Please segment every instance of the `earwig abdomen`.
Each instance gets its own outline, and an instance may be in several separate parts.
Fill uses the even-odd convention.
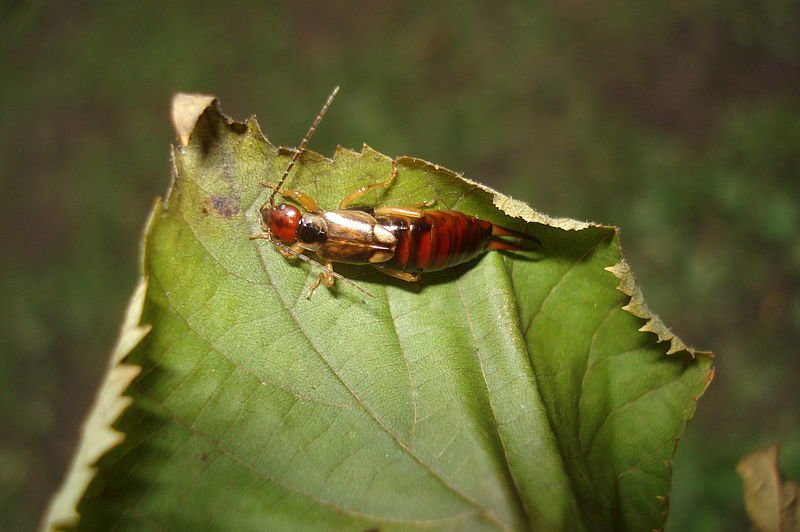
[[[492,234],[493,223],[456,211],[432,211],[420,211],[420,217],[398,215],[376,216],[377,221],[394,235],[397,241],[393,257],[380,265],[383,269],[401,272],[417,273],[440,270],[470,261],[487,250]]]

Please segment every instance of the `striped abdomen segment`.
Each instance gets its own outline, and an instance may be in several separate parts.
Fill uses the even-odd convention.
[[[397,271],[414,273],[439,270],[469,261],[487,250],[492,233],[492,223],[460,212],[458,211],[422,211],[423,216],[419,218],[396,215],[376,217],[377,222],[393,233],[397,240],[396,248],[392,259],[380,265],[385,268]]]

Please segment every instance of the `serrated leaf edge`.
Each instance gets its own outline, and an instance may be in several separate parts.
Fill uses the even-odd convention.
[[[122,394],[140,371],[141,367],[121,362],[124,358],[149,332],[150,326],[139,326],[146,294],[147,282],[143,277],[134,292],[127,309],[123,325],[116,345],[111,356],[110,365],[83,427],[79,445],[64,481],[51,500],[41,526],[41,530],[56,530],[76,524],[79,517],[76,505],[96,473],[95,463],[101,456],[124,440],[125,434],[112,428],[112,424],[131,403],[132,399]]]
[[[617,264],[604,268],[619,279],[617,289],[631,298],[629,302],[621,308],[637,317],[647,321],[638,331],[642,332],[649,332],[656,335],[659,343],[669,342],[670,346],[665,354],[669,355],[684,351],[690,353],[694,358],[699,352],[689,347],[668,328],[659,317],[649,309],[642,292],[627,261],[622,257]]]
[[[108,367],[82,428],[79,442],[64,480],[52,497],[40,523],[40,530],[46,531],[63,529],[77,524],[80,515],[76,507],[97,472],[95,464],[106,453],[124,440],[125,435],[112,426],[132,402],[132,398],[123,394],[141,371],[142,367],[124,362],[125,358],[143,339],[151,329],[150,324],[140,324],[148,286],[148,279],[142,274],[129,301],[117,341],[111,353]],[[143,271],[144,245],[156,216],[161,207],[161,201],[157,198],[150,212],[140,242],[140,271]]]

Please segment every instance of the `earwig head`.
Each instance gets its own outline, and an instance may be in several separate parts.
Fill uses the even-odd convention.
[[[296,232],[302,216],[301,212],[297,207],[284,203],[274,207],[270,207],[262,209],[261,213],[265,225],[271,234],[284,243],[291,243],[296,241]]]

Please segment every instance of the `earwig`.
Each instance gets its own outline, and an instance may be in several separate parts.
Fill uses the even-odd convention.
[[[541,243],[534,237],[458,211],[428,209],[434,202],[405,207],[387,207],[349,206],[366,193],[377,188],[389,188],[398,174],[396,159],[392,161],[392,171],[386,180],[361,187],[344,198],[336,210],[323,211],[313,198],[297,190],[282,189],[283,184],[312,137],[339,90],[337,86],[327,99],[277,183],[261,183],[273,191],[260,210],[263,232],[251,235],[251,239],[264,238],[273,243],[285,258],[296,257],[320,268],[321,272],[306,294],[309,299],[321,282],[331,288],[337,279],[344,281],[370,297],[369,292],[333,270],[333,262],[373,266],[383,273],[408,282],[417,282],[424,272],[438,271],[471,261],[483,253],[494,250],[529,251],[540,249]],[[302,212],[297,206],[284,202],[276,205],[275,198],[277,194],[302,206],[306,212]],[[305,255],[307,251],[313,252],[321,259],[322,264]]]

